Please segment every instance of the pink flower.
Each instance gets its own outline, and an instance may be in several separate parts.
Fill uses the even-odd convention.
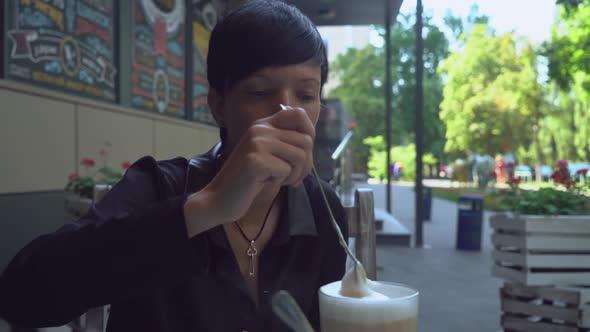
[[[585,169],[581,169],[576,172],[577,175],[582,175],[586,176],[589,170],[588,168],[583,168]]]
[[[80,163],[81,165],[91,167],[95,166],[96,163],[94,159],[90,158],[83,158]]]
[[[79,175],[76,173],[72,173],[68,175],[68,180],[71,181],[72,181],[78,178]]]
[[[131,165],[131,163],[127,161],[125,163],[124,161],[121,165],[122,168],[124,169],[128,169]]]

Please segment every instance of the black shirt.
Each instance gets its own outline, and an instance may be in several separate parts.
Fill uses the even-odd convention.
[[[287,188],[287,207],[283,210],[278,227],[259,259],[259,304],[258,308],[250,297],[222,225],[188,239],[183,214],[183,205],[188,195],[203,188],[215,175],[214,158],[219,145],[205,154],[188,160],[181,158],[158,162],[151,157],[144,157],[129,168],[121,181],[79,221],[65,225],[54,233],[37,238],[20,251],[0,277],[0,315],[16,324],[29,327],[59,326],[68,322],[93,307],[111,304],[107,331],[117,332],[142,331],[217,331],[289,331],[272,313],[269,305],[270,297],[278,290],[285,289],[295,298],[314,326],[319,331],[318,287],[342,278],[345,267],[345,253],[339,245],[316,180],[309,176],[303,181],[304,186]],[[347,234],[346,218],[338,197],[327,185],[323,185],[340,227]]]

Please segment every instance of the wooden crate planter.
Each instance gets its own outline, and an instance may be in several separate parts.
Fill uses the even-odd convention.
[[[590,331],[590,288],[586,287],[530,287],[507,283],[500,290],[502,315],[501,324],[505,332],[511,331],[528,332],[585,332]]]
[[[495,248],[492,255],[494,260],[493,275],[509,281],[531,286],[568,285],[590,285],[590,215],[580,216],[543,216],[523,215],[516,217],[504,214],[494,215],[490,220],[491,226],[494,230],[492,237],[492,242]]]

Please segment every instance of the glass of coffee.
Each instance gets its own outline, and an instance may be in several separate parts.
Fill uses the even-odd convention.
[[[341,281],[322,286],[319,291],[319,300],[322,332],[417,332],[418,300],[419,291],[402,284],[370,281],[369,287],[374,291],[386,296],[377,298],[373,297],[357,298],[347,297],[340,295]]]

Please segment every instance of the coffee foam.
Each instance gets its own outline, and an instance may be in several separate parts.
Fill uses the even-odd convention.
[[[341,282],[339,281],[326,285],[320,288],[320,300],[324,305],[320,306],[322,317],[343,321],[356,322],[374,322],[394,321],[416,317],[418,310],[418,298],[415,290],[396,284],[386,284],[367,280],[369,288],[375,292],[380,293],[376,296],[357,298],[347,297],[340,294]],[[381,294],[386,297],[377,296]]]

